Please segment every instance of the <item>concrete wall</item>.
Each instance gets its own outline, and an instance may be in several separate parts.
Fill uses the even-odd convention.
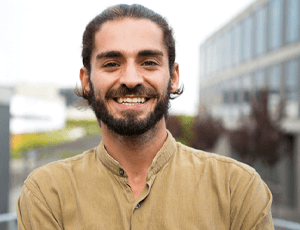
[[[10,157],[9,152],[9,121],[10,117],[9,110],[9,102],[10,90],[0,87],[0,91],[3,95],[0,95],[0,214],[7,213],[9,205],[8,203],[9,193],[9,187],[10,183],[9,178],[10,178],[9,173],[9,161]],[[0,226],[0,230],[5,230],[7,225],[3,222]],[[4,91],[7,91],[6,95],[3,93]]]

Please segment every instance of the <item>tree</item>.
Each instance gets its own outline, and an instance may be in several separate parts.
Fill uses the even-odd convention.
[[[253,166],[254,162],[260,160],[264,165],[272,167],[280,160],[281,154],[280,149],[282,137],[282,132],[280,128],[280,123],[284,114],[284,104],[281,100],[277,110],[277,114],[270,113],[269,100],[269,90],[263,90],[260,98],[256,100],[252,99],[251,108],[251,115],[247,120],[248,122],[243,121],[239,128],[230,132],[230,144],[232,148],[243,161],[248,164]]]
[[[169,115],[166,124],[168,130],[170,131],[174,138],[182,137],[183,133],[183,131],[180,119],[178,116]]]
[[[193,126],[193,137],[194,135],[193,141],[191,147],[198,149],[205,150],[211,150],[215,145],[217,141],[221,135],[224,131],[224,129],[223,125],[221,121],[214,118],[210,115],[206,114],[202,115],[199,115],[195,118]]]

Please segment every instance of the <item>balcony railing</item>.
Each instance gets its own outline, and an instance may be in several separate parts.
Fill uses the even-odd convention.
[[[9,230],[18,230],[17,221],[17,214],[15,213],[6,213],[4,214],[0,214],[0,223],[9,222],[10,222],[9,228],[10,226]]]

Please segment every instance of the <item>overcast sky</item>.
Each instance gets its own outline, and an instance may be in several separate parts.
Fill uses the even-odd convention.
[[[224,25],[241,11],[250,5],[255,0],[228,0],[170,1],[156,0],[148,1],[142,0],[138,1],[96,0],[73,1],[55,0],[50,1],[30,0],[0,0],[0,85],[11,85],[18,81],[26,81],[38,84],[52,82],[64,87],[75,87],[79,82],[79,70],[82,65],[80,54],[81,50],[81,38],[86,25],[92,18],[108,6],[120,3],[138,3],[146,6],[163,15],[174,29],[177,46],[177,57],[175,61],[179,63],[181,83],[185,85],[185,93],[171,103],[171,113],[184,114],[193,114],[197,112],[199,97],[199,48],[201,43],[215,31]]]

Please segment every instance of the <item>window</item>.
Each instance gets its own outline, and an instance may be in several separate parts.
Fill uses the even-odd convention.
[[[253,83],[255,90],[255,95],[256,99],[260,99],[263,91],[265,87],[265,72],[262,70],[257,70],[254,74],[253,79]]]
[[[241,107],[241,111],[244,116],[249,116],[251,111],[250,102],[251,89],[252,85],[251,76],[249,73],[241,78],[242,100]]]
[[[272,112],[272,114],[275,114],[278,108],[278,106],[280,102],[280,95],[281,77],[281,65],[275,65],[271,67],[269,73],[269,86],[270,90],[269,103],[270,108]]]
[[[231,88],[232,88],[233,99],[233,103],[235,104],[239,104],[240,100],[239,99],[239,92],[241,87],[240,86],[240,78],[236,78],[232,80],[232,84]]]
[[[280,79],[281,73],[281,67],[280,65],[276,65],[272,67],[271,68],[270,70],[269,81],[271,93],[273,90],[274,92],[279,93],[281,83]]]
[[[286,65],[286,71],[285,78],[286,76],[285,83],[286,81],[285,89],[287,102],[286,100],[286,113],[287,117],[294,118],[298,119],[299,115],[299,104],[298,99],[299,95],[298,91],[299,87],[299,60],[290,60]]]
[[[243,42],[243,58],[245,61],[249,61],[252,57],[253,39],[253,17],[248,17],[244,22],[244,27]]]
[[[278,48],[282,45],[282,36],[283,28],[282,24],[283,20],[283,0],[271,0],[270,5],[270,12],[269,17],[270,15],[269,39],[269,46],[270,50],[274,50]]]
[[[287,2],[286,7],[287,5],[286,14],[286,41],[287,43],[291,43],[296,42],[299,38],[299,0],[287,0]]]
[[[265,53],[266,51],[266,40],[267,22],[267,10],[266,6],[262,6],[256,13],[256,24],[255,43],[255,55],[259,56]]]
[[[220,37],[217,37],[216,42],[216,69],[217,71],[221,69],[221,65],[222,51],[221,46],[222,48],[221,44],[222,40],[222,36],[218,36]]]
[[[226,35],[223,33],[221,37],[220,36],[219,49],[220,49],[219,54],[219,61],[220,69],[223,70],[225,66],[226,62],[225,64],[226,54],[226,46],[227,44],[225,42]]]
[[[251,75],[247,75],[242,78],[243,95],[243,101],[242,99],[243,103],[244,103],[248,104],[250,101],[251,85]]]
[[[224,33],[223,44],[222,42],[223,50],[223,69],[226,69],[229,65],[229,60],[227,59],[229,59],[231,54],[230,51],[230,36],[229,31],[227,31]]]
[[[235,65],[239,65],[241,61],[241,24],[238,24],[234,27],[232,40],[233,56],[233,64]]]
[[[292,101],[297,100],[298,84],[298,61],[296,60],[291,60],[293,61],[289,61],[286,65],[286,99]]]
[[[223,103],[226,104],[230,104],[232,100],[231,99],[230,85],[230,81],[226,80],[222,83],[222,87],[221,85],[222,89],[223,95]]]
[[[227,49],[226,54],[227,52],[226,59],[226,64],[228,67],[232,66],[233,60],[232,45],[233,47],[232,42],[233,32],[232,28],[227,34],[227,38],[226,45]]]

